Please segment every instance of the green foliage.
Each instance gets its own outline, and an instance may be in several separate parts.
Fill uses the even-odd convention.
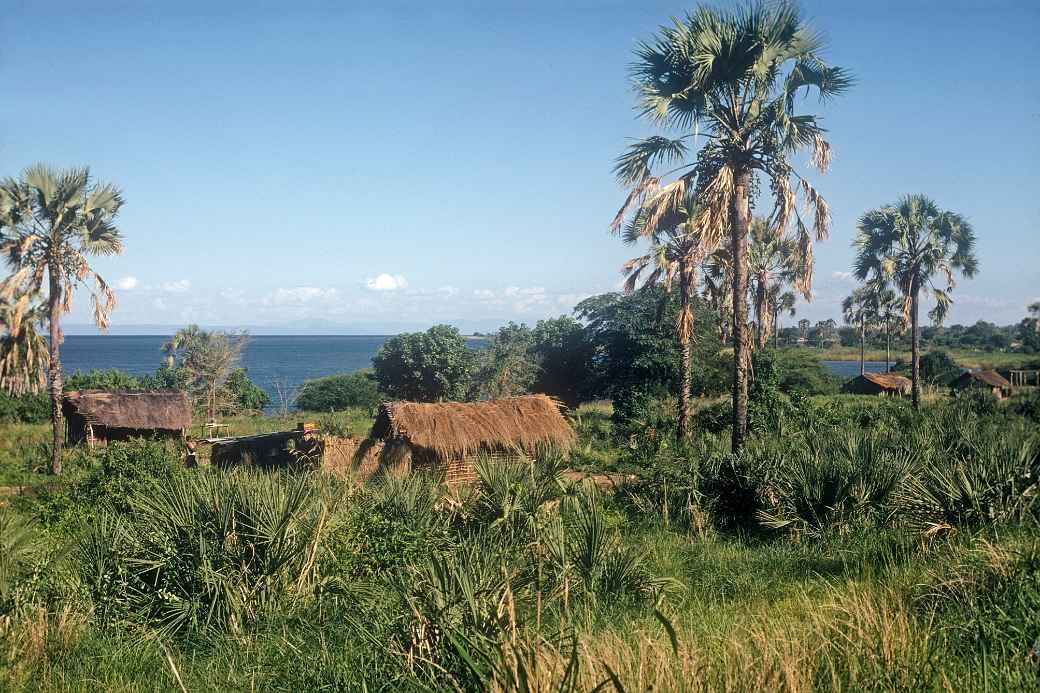
[[[270,403],[270,398],[265,391],[254,384],[249,378],[245,368],[240,368],[231,372],[226,381],[225,386],[236,409],[250,411],[261,411]]]
[[[45,394],[33,395],[22,395],[16,396],[0,391],[0,423],[44,423],[50,420],[51,406],[49,396]]]
[[[374,376],[381,392],[394,399],[428,402],[443,401],[460,401],[466,398],[476,364],[477,356],[456,328],[445,325],[437,325],[422,333],[405,333],[388,339],[373,359]]]
[[[133,497],[131,515],[120,517],[105,513],[97,517],[74,548],[81,579],[90,592],[102,620],[140,619],[152,624],[158,633],[168,636],[213,630],[239,631],[278,606],[287,607],[313,589],[314,561],[325,528],[319,495],[313,492],[306,477],[294,479],[277,475],[197,474],[179,477]]]
[[[618,390],[632,386],[655,388],[662,387],[673,393],[678,394],[680,345],[675,329],[678,300],[676,292],[668,293],[662,287],[654,285],[628,294],[605,294],[587,299],[575,308],[576,315],[587,321],[587,337],[595,354],[593,378],[589,395],[595,397],[612,397]],[[694,333],[691,344],[694,368],[692,391],[694,395],[722,393],[726,388],[726,362],[719,354],[721,347],[714,326],[714,316],[698,301],[694,302]]]
[[[526,325],[511,322],[501,328],[492,336],[488,347],[479,353],[479,366],[475,375],[476,386],[480,395],[494,399],[522,394],[530,391],[541,369],[532,352],[533,339],[532,332]]]
[[[964,371],[947,352],[942,350],[932,350],[923,355],[920,360],[920,370],[922,381],[928,384],[940,386],[948,386]],[[908,364],[900,370],[908,370]]]
[[[837,394],[841,386],[841,379],[826,368],[816,354],[807,349],[786,349],[773,352],[779,374],[778,386],[781,391],[789,395],[795,392],[811,395],[824,395]]]
[[[370,411],[380,404],[381,398],[377,384],[371,371],[363,370],[352,373],[335,375],[307,381],[301,386],[295,401],[297,408],[306,411],[339,411],[349,408],[360,408]]]
[[[92,370],[85,373],[78,371],[64,379],[63,386],[66,391],[91,390],[118,391],[138,391],[146,389],[147,385],[139,377],[131,375],[118,369],[112,369]]]
[[[20,518],[9,507],[0,507],[0,617],[9,613],[15,605],[17,584],[27,571],[27,566],[33,554],[33,538],[31,525]]]
[[[532,343],[530,350],[540,367],[535,380],[531,387],[531,391],[548,394],[571,406],[576,406],[582,399],[592,395],[593,357],[597,350],[595,343],[589,339],[584,327],[571,317],[562,316],[558,318],[539,320],[532,331]]]

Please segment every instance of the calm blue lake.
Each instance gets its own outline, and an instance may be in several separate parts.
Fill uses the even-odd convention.
[[[250,378],[270,395],[273,407],[279,405],[278,383],[291,392],[306,380],[341,373],[348,373],[371,366],[371,359],[386,340],[388,336],[252,336],[244,351],[242,364],[248,371]],[[62,346],[62,359],[65,373],[115,368],[137,375],[154,372],[162,361],[161,347],[167,338],[160,336],[93,336],[69,335]],[[826,367],[842,378],[850,378],[859,374],[859,361],[822,361]],[[867,371],[876,372],[885,370],[885,362],[867,361]]]

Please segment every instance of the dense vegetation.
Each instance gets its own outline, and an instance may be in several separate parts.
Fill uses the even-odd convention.
[[[582,440],[570,458],[548,452],[535,459],[482,464],[477,488],[450,490],[421,475],[362,486],[316,471],[265,475],[182,469],[177,450],[146,441],[110,445],[95,454],[69,452],[67,487],[18,498],[0,511],[0,645],[5,689],[74,687],[87,678],[100,688],[311,689],[320,688],[514,690],[523,679],[561,690],[718,689],[1008,690],[1028,687],[1039,674],[1030,653],[1040,633],[1034,616],[1040,605],[1038,398],[948,400],[914,412],[905,401],[844,396],[788,397],[778,390],[783,377],[775,363],[762,363],[751,395],[752,435],[740,454],[729,453],[727,432],[703,409],[694,445],[674,445],[672,407],[659,408],[654,428],[620,445],[603,407],[581,407],[573,416]],[[610,448],[634,480],[609,494],[561,474],[589,449]]]

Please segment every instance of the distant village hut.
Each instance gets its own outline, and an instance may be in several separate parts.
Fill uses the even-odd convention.
[[[369,436],[368,446],[381,445],[380,465],[383,469],[412,470],[430,469],[444,473],[448,484],[476,481],[473,463],[480,454],[509,455],[519,451],[534,453],[541,447],[569,448],[575,440],[575,434],[561,412],[560,403],[545,395],[529,395],[472,403],[426,403],[400,402],[384,403],[380,408]]]
[[[1008,380],[995,371],[989,370],[964,371],[952,384],[953,389],[958,391],[971,390],[990,390],[998,399],[1003,397],[1010,392],[1012,385]]]
[[[175,391],[123,392],[92,391],[75,391],[64,394],[62,408],[67,424],[68,440],[70,444],[102,442],[140,437],[182,438],[191,424],[191,407],[185,392]]]
[[[310,466],[318,464],[322,457],[323,444],[312,423],[301,423],[295,430],[212,440],[210,463],[219,468],[229,468],[237,466],[247,466],[268,470],[279,469],[296,466]]]
[[[849,381],[845,387],[845,391],[854,394],[885,396],[904,396],[910,394],[912,387],[911,380],[903,376],[891,373],[872,373],[868,372]]]

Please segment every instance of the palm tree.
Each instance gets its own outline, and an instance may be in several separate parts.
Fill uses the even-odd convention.
[[[866,287],[870,293],[875,312],[876,321],[885,330],[886,346],[886,363],[885,372],[890,371],[891,357],[891,334],[893,327],[900,329],[902,321],[902,302],[896,294],[894,290],[882,282],[873,281],[868,283]]]
[[[0,301],[0,389],[13,395],[36,394],[45,388],[48,359],[47,341],[36,327],[44,321],[47,307],[41,303],[32,304],[30,296],[24,296],[12,301]]]
[[[860,374],[865,375],[865,334],[868,321],[873,321],[874,315],[871,295],[866,287],[861,287],[856,289],[842,301],[842,312],[845,323],[858,329],[861,349],[860,358]]]
[[[775,200],[769,228],[780,237],[792,220],[797,228],[800,268],[797,286],[807,298],[811,297],[813,236],[820,241],[827,236],[830,220],[828,205],[814,188],[794,171],[788,157],[801,150],[810,149],[813,163],[822,171],[828,167],[832,151],[815,116],[795,113],[797,95],[814,90],[822,99],[841,93],[850,85],[850,78],[839,68],[828,67],[822,59],[823,40],[804,23],[796,6],[789,2],[764,3],[760,1],[732,11],[705,7],[661,29],[653,40],[639,45],[633,75],[641,95],[640,112],[655,124],[685,132],[676,139],[656,135],[634,143],[616,162],[615,175],[631,191],[612,224],[618,229],[632,210],[641,210],[650,228],[681,205],[689,190],[695,190],[700,204],[697,225],[705,257],[728,237],[732,258],[733,342],[734,346],[732,447],[739,450],[746,436],[750,342],[747,326],[747,247],[753,179],[757,174],[768,184]],[[799,193],[814,211],[812,235],[798,212],[797,198]],[[689,161],[691,137],[695,146],[701,132],[706,138],[694,161]],[[668,167],[662,174],[652,172],[658,166]]]
[[[757,217],[752,223],[750,232],[751,240],[748,254],[749,288],[754,307],[756,328],[756,343],[758,348],[763,349],[768,345],[769,337],[773,332],[784,287],[796,280],[798,271],[797,258],[797,246],[794,240],[784,235],[777,236],[769,230],[766,220]],[[789,304],[792,316],[795,296],[788,293],[783,300]]]
[[[730,276],[731,263],[729,250],[724,247],[719,247],[701,263],[700,270],[703,289],[702,295],[708,306],[718,317],[718,330],[720,342],[725,344],[730,341],[732,322],[732,287]]]
[[[920,194],[906,196],[895,204],[866,212],[860,219],[854,245],[857,249],[854,274],[861,279],[871,278],[879,282],[893,281],[903,297],[903,323],[911,325],[913,402],[916,409],[920,406],[920,369],[919,296],[922,288],[933,293],[936,303],[929,315],[937,325],[942,323],[952,302],[951,294],[955,284],[954,271],[970,278],[977,272],[978,262],[974,253],[975,235],[971,225],[961,216],[953,212],[940,210],[930,198]],[[945,278],[945,288],[936,287],[932,280],[937,274]]]
[[[774,308],[773,326],[774,348],[778,348],[778,339],[780,331],[780,326],[779,317],[782,312],[787,312],[789,316],[793,317],[796,313],[796,297],[793,292],[787,291],[780,294],[771,301]],[[779,288],[779,283],[773,286]]]
[[[0,183],[0,250],[7,258],[13,273],[0,284],[0,300],[10,300],[19,290],[31,294],[41,291],[46,276],[48,288],[47,302],[49,329],[49,386],[52,408],[52,473],[60,475],[64,426],[61,409],[62,383],[60,348],[63,338],[60,323],[62,315],[70,311],[73,292],[78,285],[85,286],[88,279],[94,281],[91,290],[94,321],[100,329],[107,329],[109,313],[115,308],[115,296],[105,281],[91,268],[88,257],[122,253],[122,238],[114,222],[123,204],[121,192],[111,184],[92,181],[88,168],[76,168],[60,171],[38,164],[25,170],[20,179],[7,178]]]
[[[627,294],[635,289],[641,276],[646,272],[642,285],[646,287],[661,281],[669,294],[675,279],[679,282],[680,308],[676,323],[676,328],[681,347],[680,368],[680,391],[678,411],[678,434],[680,439],[688,439],[690,432],[692,366],[691,342],[694,321],[693,300],[697,290],[698,252],[701,246],[698,231],[693,222],[698,212],[695,199],[691,192],[676,213],[660,217],[655,228],[647,228],[645,214],[636,214],[625,229],[624,240],[628,244],[633,244],[646,237],[650,242],[649,252],[626,262],[621,270],[626,276],[624,287]]]

